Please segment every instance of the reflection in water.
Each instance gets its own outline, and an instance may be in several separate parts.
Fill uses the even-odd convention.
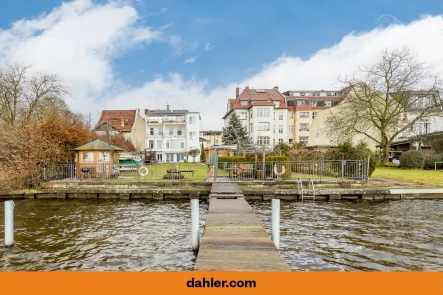
[[[25,201],[15,201],[15,234],[16,246],[10,249],[0,248],[0,271],[39,270],[108,270],[121,271],[125,270],[140,271],[187,271],[192,270],[196,258],[191,248],[191,214],[189,201],[149,201],[91,200],[27,200]],[[4,229],[4,215],[3,203],[0,201],[0,234],[3,238]],[[206,217],[207,203],[200,202],[201,224]],[[4,238],[0,239],[2,245]]]
[[[324,271],[340,270],[349,271],[359,270],[368,271],[401,271],[410,270],[414,271],[429,270],[439,271],[443,270],[443,202],[431,200],[412,200],[408,201],[372,202],[281,202],[281,253],[293,270]],[[271,233],[271,202],[250,202],[269,234]]]

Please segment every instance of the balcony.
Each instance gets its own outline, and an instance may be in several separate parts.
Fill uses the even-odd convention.
[[[173,116],[171,117],[149,117],[146,119],[148,124],[185,124],[185,118],[183,117]]]

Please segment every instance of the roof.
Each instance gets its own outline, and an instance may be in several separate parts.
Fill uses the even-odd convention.
[[[101,117],[99,121],[94,129],[97,129],[101,125],[106,122],[114,127],[120,131],[131,131],[136,120],[137,110],[103,110]]]
[[[109,144],[98,139],[81,146],[74,149],[72,149],[77,151],[92,150],[106,150],[110,151],[111,150],[118,151],[122,151],[124,150],[120,148]]]
[[[258,89],[246,88],[239,95],[235,100],[229,99],[229,108],[227,112],[223,117],[223,119],[227,117],[234,109],[248,109],[253,106],[260,106],[258,105],[267,106],[271,106],[275,105],[274,102],[280,102],[280,106],[274,108],[287,109],[286,101],[285,97],[276,89]],[[246,104],[242,105],[241,102],[245,102],[246,100]]]
[[[199,137],[199,142],[207,142],[209,141],[204,138],[200,137]]]

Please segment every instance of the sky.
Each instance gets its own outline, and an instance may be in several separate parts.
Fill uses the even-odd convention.
[[[228,99],[235,97],[235,87],[271,88],[277,85],[281,91],[296,89],[339,89],[343,86],[338,81],[338,77],[353,73],[361,66],[369,65],[377,60],[382,50],[409,47],[419,59],[433,67],[436,72],[443,73],[443,1],[431,0],[414,1],[386,0],[361,1],[303,0],[278,0],[268,1],[246,0],[151,0],[103,1],[83,0],[69,1],[43,0],[39,1],[19,0],[10,1],[0,0],[0,66],[9,63],[31,64],[33,71],[59,74],[72,93],[66,100],[73,112],[91,113],[97,120],[102,109],[165,109],[167,103],[174,109],[184,109],[201,112],[203,130],[221,129]]]

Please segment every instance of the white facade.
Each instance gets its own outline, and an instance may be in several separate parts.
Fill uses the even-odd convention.
[[[154,110],[146,113],[147,131],[147,149],[156,152],[157,161],[162,163],[167,162],[182,162],[186,161],[191,162],[195,159],[191,156],[187,156],[187,152],[193,149],[200,149],[199,142],[199,136],[201,121],[199,112],[190,112],[186,110]],[[200,160],[200,152],[195,158],[196,163]]]
[[[237,109],[233,110],[237,115],[249,134],[250,141],[256,144],[263,145],[270,147],[273,147],[280,142],[288,142],[287,117],[288,112],[287,109],[277,108],[274,106],[253,106],[248,109]],[[225,126],[227,126],[231,115],[230,115],[225,118]]]

